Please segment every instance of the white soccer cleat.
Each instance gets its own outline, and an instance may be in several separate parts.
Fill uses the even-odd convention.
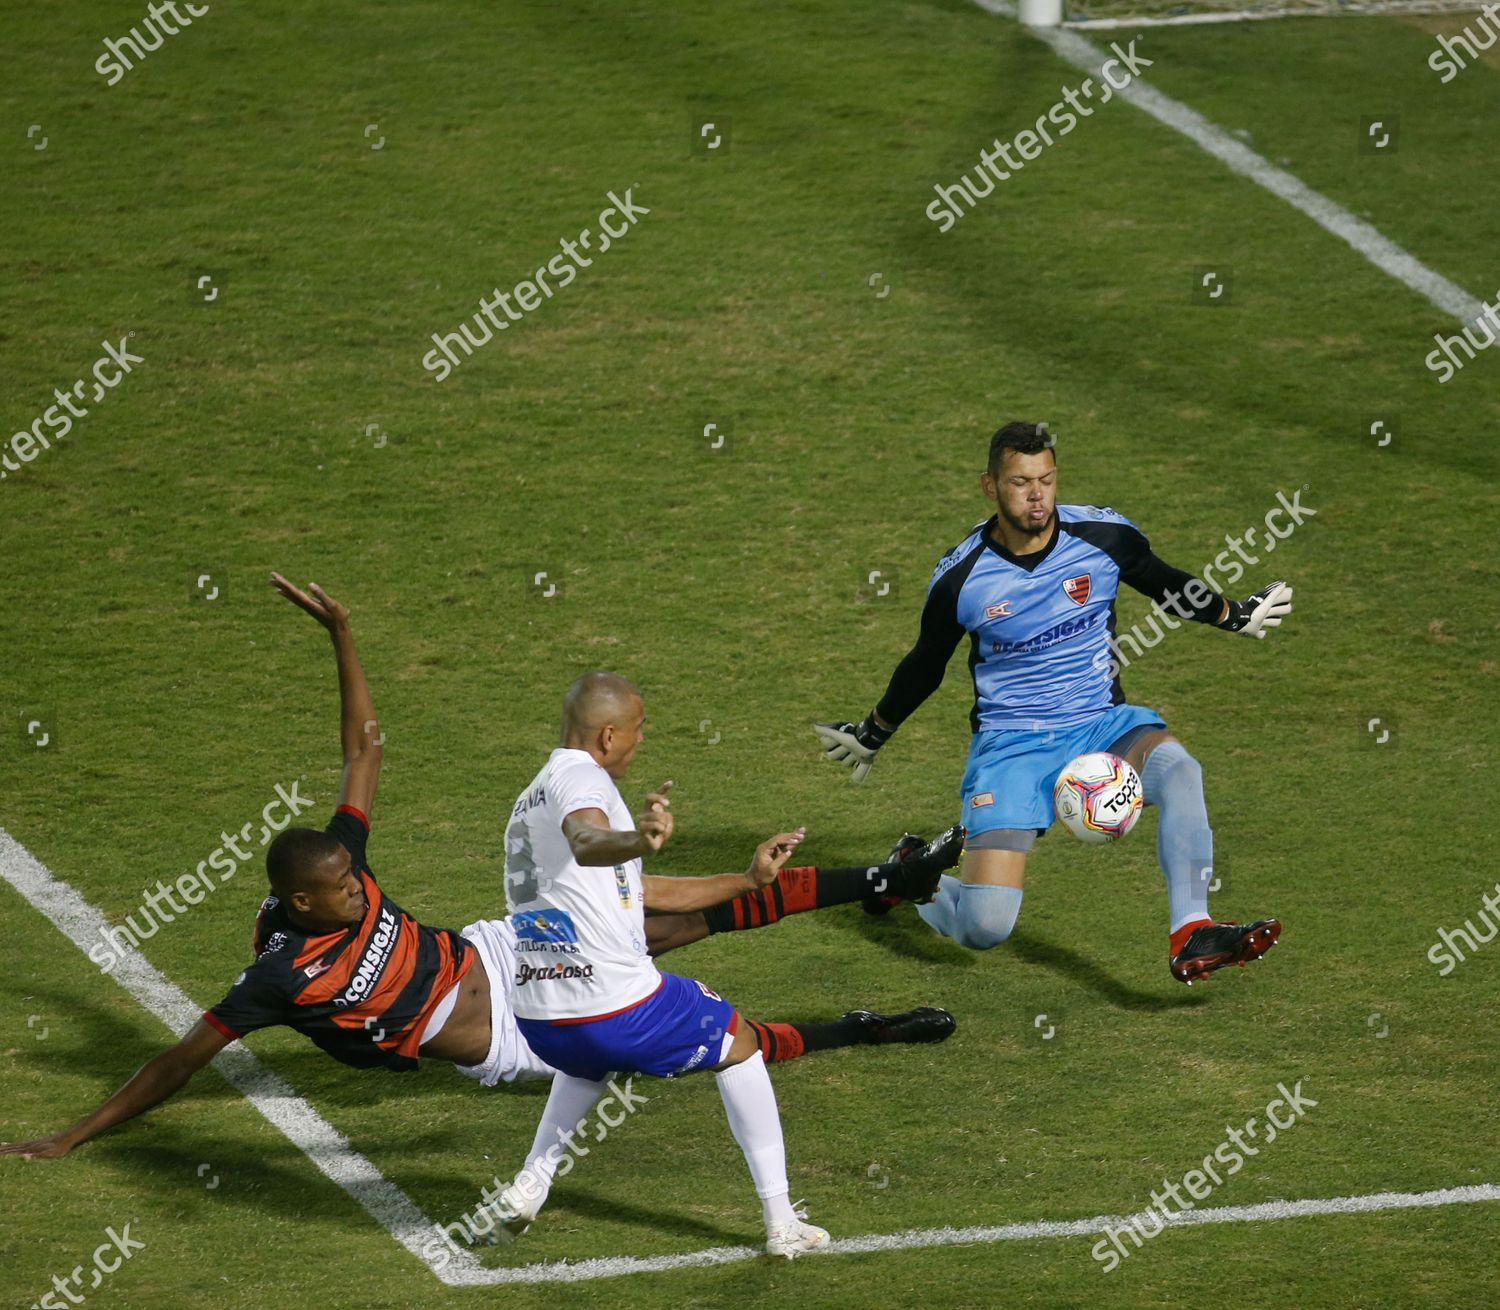
[[[791,1260],[805,1254],[826,1248],[831,1240],[827,1231],[803,1221],[803,1214],[798,1211],[798,1216],[789,1222],[769,1225],[766,1247],[767,1254]]]
[[[491,1245],[507,1245],[525,1233],[533,1222],[540,1208],[539,1202],[527,1200],[513,1183],[502,1191],[492,1206],[497,1220],[487,1239]]]

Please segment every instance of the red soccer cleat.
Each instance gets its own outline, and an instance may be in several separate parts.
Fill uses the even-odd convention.
[[[1272,918],[1244,925],[1233,922],[1215,922],[1204,924],[1193,931],[1179,951],[1170,957],[1170,969],[1174,978],[1188,984],[1230,964],[1244,965],[1263,956],[1278,941],[1282,928],[1280,921]]]

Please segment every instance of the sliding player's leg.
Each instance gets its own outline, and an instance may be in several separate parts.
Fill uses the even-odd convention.
[[[648,952],[655,957],[715,934],[767,927],[785,917],[841,904],[879,900],[883,905],[923,899],[933,894],[943,870],[954,867],[963,851],[963,828],[956,826],[897,858],[895,851],[884,863],[848,868],[799,867],[782,869],[774,883],[702,911],[685,914],[649,915],[646,920]]]
[[[901,1013],[887,1014],[864,1009],[850,1010],[836,1020],[812,1023],[752,1023],[755,1039],[766,1063],[782,1062],[812,1053],[859,1045],[936,1043],[944,1040],[955,1032],[956,1022],[948,1011],[934,1007],[920,1007]],[[654,956],[703,939],[708,933],[702,912],[651,916],[646,919],[648,950]],[[800,913],[801,909],[787,909],[785,913]]]
[[[1141,777],[1144,801],[1158,807],[1158,856],[1168,890],[1170,925],[1170,967],[1175,978],[1188,983],[1229,964],[1244,964],[1263,956],[1278,939],[1282,925],[1273,918],[1243,924],[1213,921],[1208,909],[1208,895],[1213,874],[1213,841],[1204,798],[1202,768],[1179,741],[1160,726],[1136,728],[1118,739],[1108,748],[1131,763]]]
[[[848,1011],[837,1020],[819,1023],[763,1023],[745,1020],[766,1063],[783,1062],[809,1054],[857,1045],[914,1044],[943,1042],[956,1030],[956,1021],[948,1011],[934,1007],[920,1007],[897,1014],[887,1014],[861,1009]]]

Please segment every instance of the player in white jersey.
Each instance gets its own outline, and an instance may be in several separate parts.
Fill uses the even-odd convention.
[[[758,846],[748,873],[686,879],[642,876],[642,857],[660,850],[674,831],[667,785],[648,796],[646,811],[635,820],[616,788],[641,742],[644,710],[638,690],[618,675],[597,672],[576,680],[565,698],[562,743],[518,801],[506,831],[506,884],[519,957],[514,1004],[518,1025],[530,1048],[559,1071],[525,1166],[500,1200],[513,1231],[523,1229],[542,1207],[558,1164],[557,1146],[592,1108],[614,1072],[671,1077],[700,1069],[714,1071],[732,1131],[745,1156],[762,1205],[769,1253],[790,1258],[827,1245],[828,1233],[803,1221],[791,1203],[778,1107],[755,1031],[729,1004],[699,982],[658,971],[647,951],[645,913],[698,911],[771,882],[804,837],[803,830],[780,833]]]
[[[288,826],[266,851],[272,895],[261,905],[253,933],[257,956],[218,1005],[206,1012],[175,1044],[150,1058],[121,1088],[73,1125],[39,1139],[0,1143],[0,1156],[52,1160],[175,1095],[230,1042],[275,1025],[291,1026],[340,1062],[358,1069],[416,1070],[420,1061],[450,1064],[487,1087],[554,1076],[554,1069],[531,1050],[518,1031],[512,1004],[528,952],[520,949],[515,926],[507,919],[480,920],[457,932],[420,923],[397,904],[368,868],[365,845],[384,752],[374,703],[356,648],[347,608],[314,584],[305,590],[272,573],[273,586],[329,632],[338,666],[343,770],[338,811],[324,830]],[[761,928],[784,917],[877,896],[919,900],[934,893],[943,870],[957,862],[960,844],[951,830],[906,861],[850,868],[769,868],[774,877],[751,891],[740,877],[727,879],[733,899],[697,910],[702,898],[675,896],[669,884],[686,883],[694,890],[716,880],[653,878],[659,902],[684,908],[649,920],[646,947],[655,956],[718,933]],[[831,1022],[748,1024],[767,1062],[846,1046],[943,1042],[956,1028],[947,1011],[925,1007],[892,1016],[856,1009]],[[441,1227],[427,1255],[442,1260],[453,1239]]]

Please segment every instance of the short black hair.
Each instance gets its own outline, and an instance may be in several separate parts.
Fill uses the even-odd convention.
[[[1002,465],[1005,451],[1012,450],[1025,455],[1034,455],[1046,450],[1053,450],[1055,459],[1055,440],[1047,430],[1046,425],[1013,420],[1003,426],[991,438],[987,466],[991,476],[997,476]]]
[[[342,849],[341,843],[324,831],[294,826],[280,833],[269,846],[266,856],[267,873],[272,890],[283,899],[298,890],[307,890],[311,873]]]

